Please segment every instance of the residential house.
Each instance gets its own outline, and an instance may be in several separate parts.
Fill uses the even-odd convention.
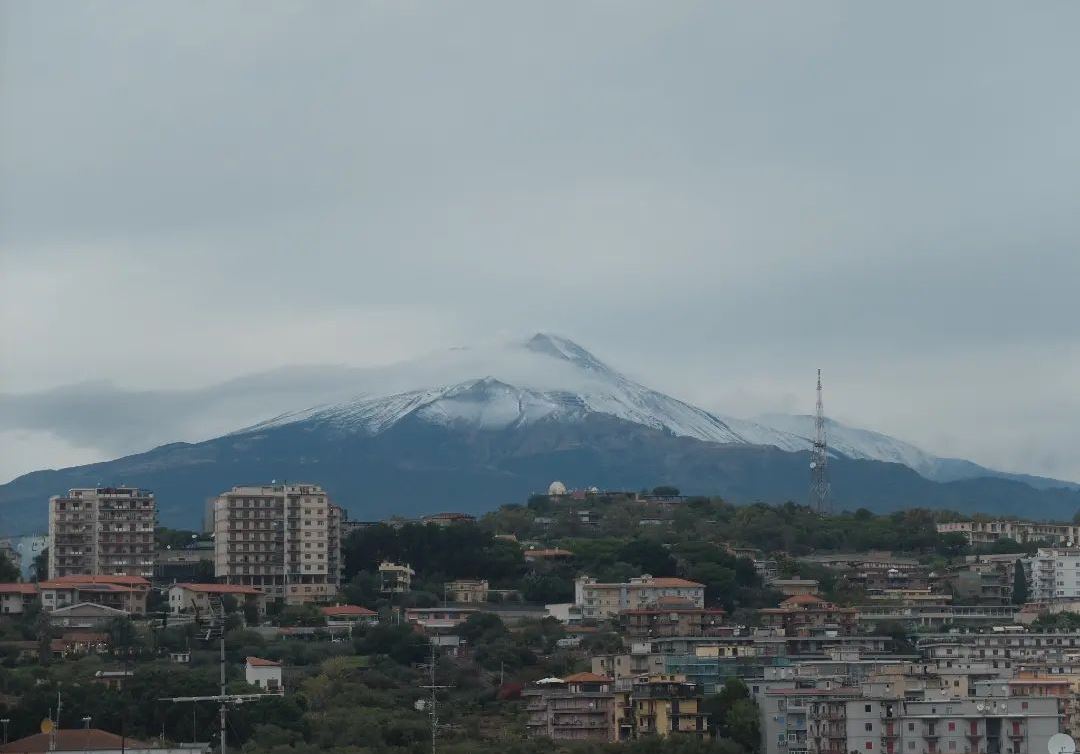
[[[411,580],[416,572],[407,564],[398,564],[383,560],[379,565],[380,591],[384,593],[405,593],[411,591]]]
[[[362,606],[351,605],[320,606],[320,611],[327,620],[328,625],[377,625],[379,621],[378,613]]]
[[[0,583],[0,615],[15,615],[22,614],[38,596],[37,585],[32,583]]]
[[[90,602],[105,605],[131,614],[142,615],[146,613],[146,603],[150,588],[150,581],[139,576],[121,575],[119,576],[66,576],[39,582],[37,586],[42,602],[43,609],[51,611],[64,606]]]
[[[444,584],[444,595],[447,600],[459,603],[486,603],[489,598],[489,582],[485,580],[478,580],[461,579]]]
[[[266,614],[267,594],[251,585],[232,584],[177,583],[168,589],[169,609],[172,615],[184,614],[207,615],[218,610],[214,606],[227,597],[235,600],[238,609],[243,610],[249,604],[254,606],[260,616]]]
[[[247,683],[268,692],[283,692],[282,677],[282,666],[280,662],[249,656],[245,662],[245,679]]]

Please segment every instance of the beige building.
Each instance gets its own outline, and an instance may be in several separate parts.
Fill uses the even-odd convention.
[[[241,610],[249,604],[254,605],[259,615],[266,615],[266,595],[255,587],[243,585],[190,583],[177,583],[168,588],[169,611],[173,614],[189,613],[203,616],[220,611],[218,607],[226,596],[236,601],[237,607]]]
[[[411,591],[411,580],[415,573],[409,564],[398,564],[387,561],[382,561],[379,566],[380,586],[380,591],[384,593],[405,593]]]
[[[615,617],[622,611],[648,608],[657,606],[663,598],[677,598],[684,601],[691,607],[704,608],[704,584],[677,578],[656,578],[647,574],[631,579],[626,583],[600,583],[586,575],[575,580],[575,605],[580,608],[582,619],[602,620]]]
[[[215,550],[214,554],[215,576],[227,584],[251,586],[274,598],[283,598],[288,605],[332,599],[337,593],[341,569],[341,508],[333,504],[321,487],[311,484],[273,484],[258,486],[239,486],[213,500]]]
[[[485,580],[475,580],[462,579],[454,581],[447,582],[444,587],[446,599],[453,602],[472,603],[484,603],[488,601],[489,595],[489,582]]]
[[[148,578],[153,575],[156,511],[154,495],[150,491],[127,487],[72,489],[65,496],[52,496],[49,505],[49,578],[79,575],[127,575]]]
[[[1072,545],[1080,543],[1080,525],[1041,523],[1018,521],[995,520],[993,521],[969,521],[942,523],[937,524],[937,531],[942,534],[953,533],[962,533],[967,539],[969,544],[974,546],[988,544],[1004,538],[1009,538],[1021,543],[1036,542],[1048,542],[1060,545]]]

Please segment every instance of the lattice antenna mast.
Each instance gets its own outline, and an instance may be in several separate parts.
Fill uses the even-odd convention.
[[[815,423],[815,438],[813,444],[811,463],[811,477],[810,504],[819,515],[827,515],[831,513],[831,486],[829,481],[827,463],[828,454],[825,418],[823,406],[821,370],[818,368],[817,381],[817,397]]]

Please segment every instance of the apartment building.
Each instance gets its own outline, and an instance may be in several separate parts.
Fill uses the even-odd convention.
[[[701,686],[688,681],[684,675],[665,674],[634,678],[631,691],[634,737],[655,736],[666,737],[674,733],[704,739],[708,737],[708,715],[702,709],[703,696]]]
[[[149,491],[130,487],[73,488],[65,495],[51,497],[49,503],[49,574],[52,578],[81,575],[124,575],[150,578],[153,574],[155,549],[154,532],[156,513],[154,494]]]
[[[828,629],[844,635],[852,635],[856,633],[858,612],[853,608],[840,607],[817,596],[806,594],[790,597],[781,602],[779,607],[758,610],[763,627],[782,629],[790,635],[794,635],[820,629]]]
[[[1036,542],[1049,542],[1054,544],[1069,545],[1080,543],[1080,525],[994,520],[996,521],[968,521],[944,523],[937,524],[937,532],[942,533],[962,533],[967,539],[969,544],[974,546],[990,544],[1000,539],[1006,538],[1015,540],[1021,543]]]
[[[654,607],[664,598],[677,598],[694,607],[704,608],[704,584],[678,578],[657,578],[646,574],[623,583],[600,583],[588,576],[579,577],[575,582],[575,605],[580,608],[582,619],[602,620],[616,617],[621,611]]]
[[[578,673],[562,679],[555,678],[543,679],[522,693],[526,700],[526,727],[530,737],[544,737],[559,741],[579,741],[610,742],[630,739],[632,726],[626,723],[626,695],[615,692],[612,678],[591,673]]]
[[[214,558],[215,576],[226,584],[251,586],[274,598],[283,598],[288,605],[332,599],[337,593],[341,569],[341,508],[333,504],[324,490],[315,484],[272,484],[257,486],[238,486],[216,498],[212,504],[214,516]]]
[[[703,739],[708,737],[708,715],[702,711],[703,697],[701,687],[678,675],[653,674],[634,678],[629,687],[617,688],[612,678],[587,672],[572,675],[564,679],[553,678],[543,679],[524,692],[527,703],[527,729],[531,737],[546,737],[554,740],[608,742],[653,736],[666,737],[673,734],[692,735]]]
[[[844,754],[874,752],[885,754],[1041,754],[1046,751],[1049,738],[1059,731],[1059,699],[1052,697],[1000,698],[990,697],[905,699],[875,694],[870,684],[859,688],[771,689],[764,694],[761,708],[764,754]]]
[[[734,626],[725,625],[725,612],[720,608],[711,609],[695,607],[679,599],[661,598],[656,607],[620,611],[617,616],[620,628],[625,635],[634,638],[685,636],[721,636],[733,634]]]
[[[1023,561],[1029,586],[1029,600],[1034,601],[1047,601],[1080,597],[1080,548],[1040,548],[1035,555]]]

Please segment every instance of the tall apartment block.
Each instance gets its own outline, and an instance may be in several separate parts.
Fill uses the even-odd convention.
[[[148,578],[152,577],[155,550],[154,537],[156,510],[154,494],[147,490],[129,487],[71,489],[66,495],[49,498],[49,577],[54,578],[76,575],[127,575]]]
[[[289,604],[327,600],[336,595],[342,566],[341,553],[341,531],[342,509],[331,502],[322,487],[310,484],[273,484],[260,486],[237,486],[213,500],[213,519],[215,576],[224,583],[251,586],[274,598],[282,598]]]

